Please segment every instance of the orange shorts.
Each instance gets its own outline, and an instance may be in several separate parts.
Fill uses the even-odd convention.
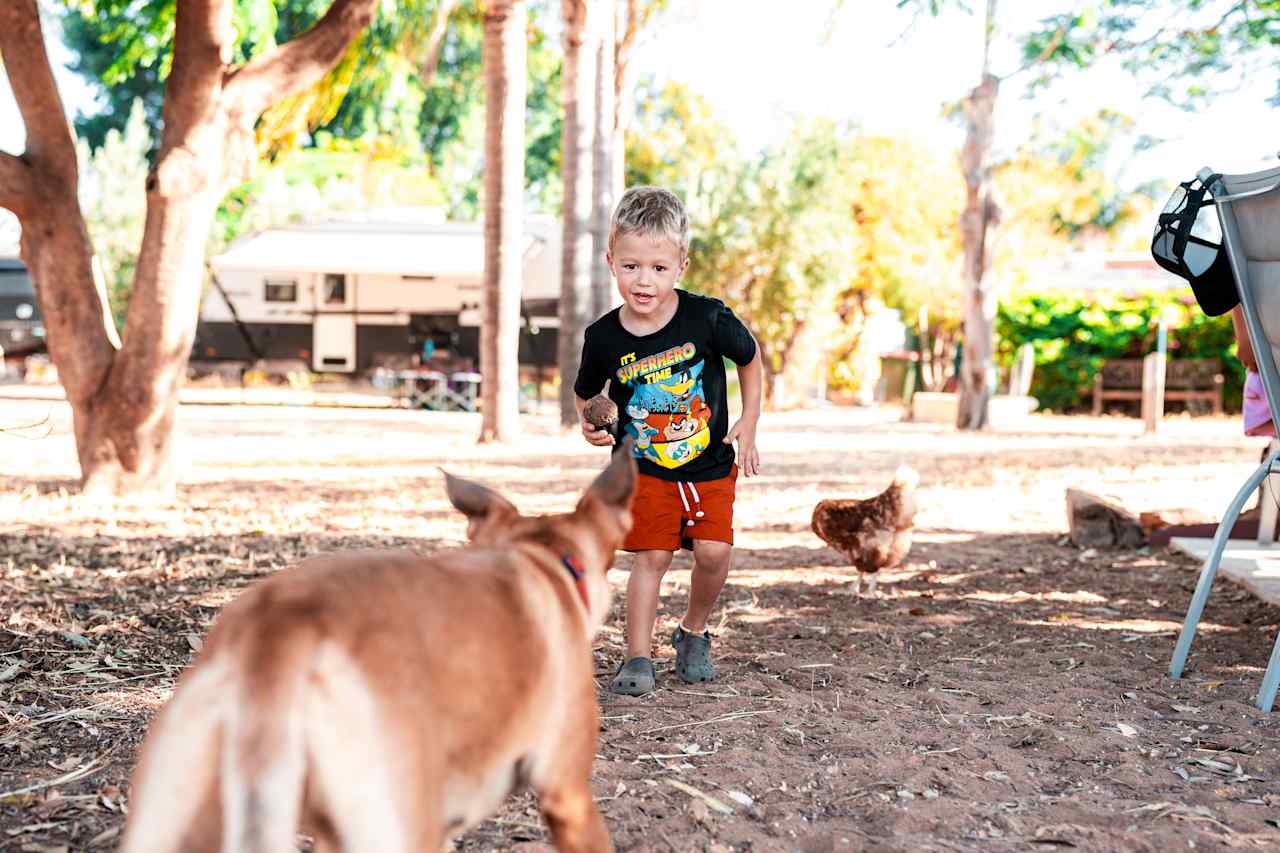
[[[692,540],[710,540],[733,544],[733,507],[738,469],[735,464],[729,475],[721,479],[694,483],[669,481],[643,474],[639,476],[632,507],[633,526],[621,547],[628,551],[692,549]]]

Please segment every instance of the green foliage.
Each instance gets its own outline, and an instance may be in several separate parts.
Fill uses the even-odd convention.
[[[1107,175],[1108,162],[1118,150],[1141,151],[1145,140],[1135,138],[1137,123],[1130,116],[1105,108],[1069,128],[1057,138],[1040,143],[1034,138],[1030,145],[1042,144],[1042,156],[1057,162],[1087,195],[1086,216],[1078,219],[1070,215],[1071,208],[1079,209],[1082,205],[1076,203],[1054,213],[1053,228],[1074,237],[1089,229],[1110,230],[1133,218],[1136,213],[1129,203],[1132,194],[1121,191],[1113,182],[1118,175]]]
[[[109,132],[122,130],[127,123],[133,104],[141,103],[153,146],[158,146],[163,104],[163,78],[168,72],[167,62],[156,55],[135,59],[127,68],[116,64],[123,52],[112,35],[118,29],[110,18],[98,18],[90,11],[86,13],[76,9],[63,16],[62,24],[64,41],[78,56],[70,67],[91,83],[102,87],[98,100],[98,111],[91,115],[78,115],[74,123],[77,135],[95,149],[101,146]],[[164,30],[140,30],[156,41],[171,40],[172,14]]]
[[[709,104],[682,85],[643,83],[636,130],[628,138],[628,184],[663,184],[683,196],[690,210],[693,242],[686,286],[724,298],[746,318],[763,343],[772,372],[786,371],[800,350],[797,336],[821,330],[831,387],[856,387],[864,370],[858,354],[864,317],[879,300],[913,324],[925,307],[932,335],[950,335],[961,324],[961,248],[956,227],[965,191],[952,154],[922,140],[865,135],[821,121],[797,130],[784,146],[747,160],[720,142],[727,137]],[[1125,228],[1143,218],[1144,207],[1118,192],[1100,171],[1110,147],[1131,130],[1127,118],[1103,113],[1067,130],[1043,135],[1000,168],[996,176],[1005,217],[995,258],[998,279],[1012,285],[1031,280],[1044,259],[1063,252],[1077,236],[1107,245],[1113,236],[1128,245]]]
[[[159,145],[163,100],[163,86],[171,68],[176,0],[68,0],[61,19],[64,43],[78,55],[70,67],[90,83],[101,87],[98,113],[75,118],[76,133],[97,149],[111,130],[123,130],[134,104],[141,100],[153,147]],[[308,27],[314,18],[298,23],[299,29],[288,29],[288,18],[279,21],[273,0],[238,0],[233,9],[233,21],[237,34],[233,61],[243,61]],[[293,0],[294,5],[327,8],[327,0]]]
[[[693,196],[700,200],[694,216],[690,266],[685,279],[691,288],[722,297],[741,314],[761,344],[771,389],[776,375],[815,367],[840,325],[836,296],[849,285],[854,270],[853,255],[857,240],[856,224],[852,216],[854,155],[846,140],[850,132],[828,120],[797,128],[785,144],[746,165],[723,163],[697,175]],[[812,381],[814,376],[797,376],[797,382]]]
[[[80,172],[79,189],[80,203],[106,286],[109,302],[118,328],[122,329],[145,221],[146,209],[145,181],[148,170],[147,154],[152,142],[145,118],[145,109],[140,99],[134,105],[124,131],[110,130],[99,147],[93,151],[83,139],[77,145]]]
[[[625,174],[626,186],[651,185],[667,187],[693,205],[707,192],[715,192],[725,173],[740,166],[741,158],[734,144],[732,131],[715,116],[711,103],[683,83],[672,81],[660,84],[650,77],[640,81],[636,88],[637,109],[633,124],[627,135]]]
[[[484,111],[483,46],[483,17],[478,6],[465,4],[454,13],[442,47],[437,72],[424,98],[417,122],[418,139],[431,168],[448,190],[447,208],[453,218],[470,219],[479,215],[483,168]],[[545,2],[531,5],[528,41],[527,70],[525,183],[528,203],[545,213],[558,211],[563,194],[560,173],[562,111],[561,104],[561,50],[559,42],[551,33],[552,6]]]
[[[1078,409],[1088,401],[1094,377],[1105,359],[1138,358],[1156,350],[1158,322],[1162,314],[1168,322],[1168,351],[1170,358],[1220,358],[1226,380],[1224,395],[1227,410],[1239,410],[1245,370],[1236,357],[1235,339],[1229,315],[1211,318],[1199,311],[1189,293],[1183,294],[1111,295],[1088,296],[1057,294],[1028,295],[1001,303],[996,321],[997,347],[996,362],[1004,369],[1011,367],[1018,349],[1027,342],[1035,349],[1036,363],[1031,392],[1043,409],[1060,412]]]
[[[477,215],[483,166],[484,98],[482,59],[483,13],[481,0],[465,0],[453,11],[431,85],[424,90],[420,81],[422,42],[439,0],[407,0],[380,4],[375,19],[345,60],[313,90],[277,106],[259,123],[261,142],[273,151],[314,143],[314,134],[323,132],[334,138],[416,148],[426,156],[424,164],[449,192],[444,202],[451,216],[470,219]],[[164,85],[171,59],[175,0],[69,0],[63,14],[64,41],[78,55],[71,67],[100,89],[95,113],[75,119],[77,133],[96,150],[111,129],[123,129],[131,104],[140,99],[155,147],[160,137]],[[533,207],[554,212],[560,204],[560,48],[554,22],[559,6],[550,0],[530,2],[526,145],[526,187]],[[234,62],[243,62],[307,30],[328,10],[332,0],[235,0],[233,22],[237,32]],[[304,122],[315,126],[311,138],[306,137]]]
[[[857,227],[858,240],[854,245],[851,290],[881,297],[888,306],[902,310],[903,317],[914,318],[923,306],[935,320],[948,327],[959,325],[961,310],[961,247],[956,223],[964,204],[964,187],[951,155],[917,140],[884,136],[856,136],[850,142],[854,164],[848,176],[854,183],[849,211]],[[854,295],[846,292],[846,302]]]
[[[330,214],[389,207],[444,207],[445,190],[424,166],[420,153],[387,140],[349,141],[319,133],[316,146],[296,152],[260,169],[253,179],[230,192],[218,210],[208,253],[215,254],[240,234],[308,219],[326,219]]]
[[[1035,31],[1023,37],[1022,46],[1026,62],[1035,66],[1041,85],[1049,82],[1064,71],[1086,67],[1107,56],[1119,57],[1128,71],[1148,83],[1150,94],[1190,109],[1216,92],[1238,88],[1239,81],[1260,73],[1274,75],[1277,64],[1275,47],[1280,44],[1280,0],[1163,0],[1108,0],[1090,5],[1086,11],[1073,10],[1046,17]]]

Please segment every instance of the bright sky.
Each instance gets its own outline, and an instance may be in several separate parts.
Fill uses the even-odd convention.
[[[936,19],[922,17],[904,38],[912,14],[897,8],[897,0],[846,0],[841,11],[833,16],[834,0],[674,0],[671,11],[646,38],[637,55],[637,71],[684,82],[709,99],[715,113],[733,129],[742,145],[751,150],[785,138],[793,115],[823,116],[854,121],[870,132],[909,132],[957,149],[964,134],[958,122],[940,119],[942,105],[958,100],[978,82],[981,69],[983,15],[951,11]],[[997,146],[1007,152],[1027,137],[1036,113],[1065,127],[1105,106],[1135,118],[1138,131],[1171,140],[1135,160],[1125,175],[1140,181],[1155,177],[1184,181],[1205,164],[1223,172],[1248,172],[1274,164],[1280,143],[1280,110],[1264,105],[1276,85],[1270,74],[1254,89],[1222,97],[1208,114],[1190,115],[1152,100],[1142,101],[1140,87],[1126,72],[1112,68],[1081,74],[1032,102],[1023,97],[1030,74],[1018,75],[1002,84],[996,115]],[[1061,0],[1008,0],[1000,4],[991,70],[1000,77],[1019,67],[1016,36],[1033,28],[1037,19],[1065,6]],[[980,12],[985,4],[976,0],[968,4]]]
[[[848,0],[834,17],[834,0],[673,0],[670,11],[648,32],[636,56],[637,71],[684,82],[709,99],[717,116],[732,128],[745,149],[756,149],[784,138],[794,116],[822,116],[852,120],[871,132],[908,132],[956,149],[963,135],[958,124],[940,119],[941,105],[959,99],[976,83],[981,65],[981,16],[950,11],[937,20],[922,18],[910,34],[900,39],[911,18],[894,0]],[[1007,151],[1026,137],[1036,113],[1064,127],[1104,106],[1121,110],[1137,120],[1139,130],[1171,141],[1137,157],[1126,171],[1128,179],[1186,180],[1205,164],[1224,172],[1244,172],[1275,164],[1280,138],[1280,111],[1263,103],[1275,85],[1269,74],[1257,87],[1222,97],[1208,113],[1189,115],[1154,101],[1141,101],[1139,85],[1123,72],[1103,69],[1082,74],[1033,102],[1022,97],[1028,74],[1005,82],[997,109],[997,146]],[[1038,16],[1063,7],[1059,0],[1006,1],[998,8],[1003,33],[998,31],[992,71],[1002,75],[1017,66],[1015,35],[1030,28]],[[5,79],[0,73],[0,149],[19,152],[25,135]],[[72,74],[57,68],[61,91],[70,111],[90,104],[89,89]],[[50,47],[56,64],[66,62],[67,52],[56,43]]]

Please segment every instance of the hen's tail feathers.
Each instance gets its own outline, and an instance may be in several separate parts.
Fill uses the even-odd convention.
[[[894,483],[908,489],[913,489],[917,487],[919,482],[919,475],[916,470],[902,463],[897,469],[894,478]]]

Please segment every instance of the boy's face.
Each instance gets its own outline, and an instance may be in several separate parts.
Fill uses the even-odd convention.
[[[664,237],[634,233],[619,235],[615,240],[613,250],[608,256],[609,265],[616,279],[620,294],[627,308],[636,315],[644,318],[661,317],[667,312],[673,313],[678,299],[675,289],[688,264],[677,244]]]

